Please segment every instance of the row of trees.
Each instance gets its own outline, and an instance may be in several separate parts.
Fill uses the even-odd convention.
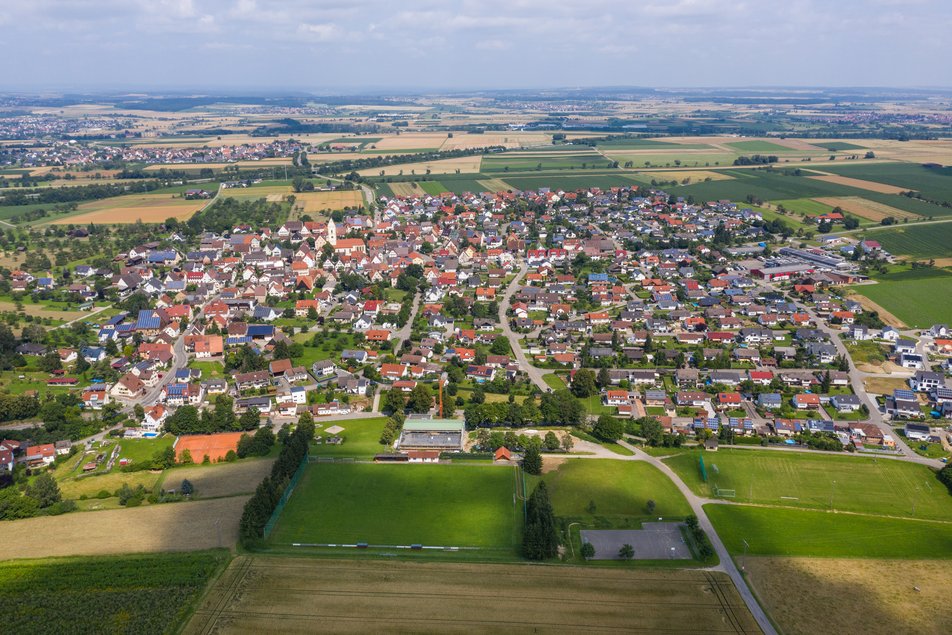
[[[71,511],[75,508],[75,502],[67,500],[63,500],[58,486],[54,478],[48,473],[42,473],[32,483],[22,488],[10,487],[0,490],[0,520],[9,520],[32,517],[40,515],[54,515]]]
[[[471,429],[482,427],[521,427],[542,424],[576,426],[581,425],[585,419],[583,404],[566,389],[554,392],[542,394],[539,404],[536,404],[534,397],[530,396],[521,404],[514,402],[471,403],[464,409],[464,417],[467,427]]]
[[[264,536],[264,528],[277,506],[291,479],[308,454],[309,445],[314,436],[315,426],[311,416],[307,412],[300,417],[294,431],[286,437],[278,457],[272,467],[271,474],[263,479],[257,488],[255,493],[245,505],[240,522],[240,537],[243,545],[249,547],[258,543]]]
[[[256,408],[250,408],[239,417],[234,414],[233,407],[234,400],[226,395],[217,395],[213,409],[200,411],[197,407],[190,405],[181,406],[166,421],[166,428],[169,432],[178,436],[185,434],[209,434],[217,432],[240,431],[254,430],[260,425],[260,414]]]
[[[559,541],[554,512],[548,494],[546,485],[544,480],[537,485],[527,502],[526,513],[526,521],[523,538],[523,555],[530,560],[545,560],[555,557],[558,553]]]

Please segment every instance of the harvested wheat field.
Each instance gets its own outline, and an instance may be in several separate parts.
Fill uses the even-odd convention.
[[[162,504],[134,508],[89,512],[75,512],[57,516],[41,517],[0,522],[0,559],[139,553],[143,552],[196,550],[231,546],[237,542],[239,520],[246,498],[237,496],[212,500]]]
[[[361,190],[339,190],[335,191],[305,192],[295,194],[295,208],[301,208],[303,213],[311,214],[327,210],[342,210],[346,208],[358,208],[365,205]]]
[[[267,632],[301,633],[434,632],[648,632],[713,633],[760,632],[728,577],[721,573],[697,571],[437,563],[397,561],[318,560],[314,559],[242,556],[235,559],[203,599],[184,633],[254,633]]]
[[[514,148],[547,145],[551,144],[552,135],[547,133],[519,132],[486,132],[482,134],[467,134],[463,132],[456,132],[453,138],[446,139],[440,150],[464,149],[494,146],[503,146],[507,148]]]
[[[858,197],[821,197],[812,200],[834,207],[838,206],[848,213],[876,222],[890,216],[897,219],[920,219],[921,217],[916,214],[881,203]]]
[[[811,558],[780,558],[752,557],[744,559],[749,579],[768,612],[785,634],[846,633],[886,634],[901,633],[946,633],[952,621],[952,605],[948,600],[948,590],[952,584],[952,572],[947,561]]]
[[[898,194],[911,188],[902,188],[878,182],[842,176],[830,175],[808,177],[812,179],[870,191],[885,194]]]
[[[385,136],[378,141],[370,145],[374,145],[373,151],[396,150],[439,149],[448,138],[448,133],[433,133],[409,132],[404,134]]]
[[[254,493],[257,486],[270,472],[273,461],[273,458],[246,459],[239,462],[176,468],[164,472],[163,485],[165,489],[177,489],[183,479],[188,479],[194,487],[194,495],[199,498],[209,498]]]
[[[171,217],[181,220],[186,220],[207,204],[207,200],[188,200],[167,194],[137,194],[110,198],[80,204],[78,208],[82,213],[62,217],[52,221],[52,224],[126,224],[140,221],[144,223],[160,223]]]
[[[479,173],[482,155],[474,155],[433,161],[393,165],[377,168],[371,168],[358,171],[361,176],[378,176],[382,173],[387,176],[391,176],[403,174],[426,174],[427,169],[433,174],[452,174],[457,172],[464,173]]]
[[[730,180],[734,178],[730,175],[722,172],[707,170],[678,170],[674,171],[644,171],[639,174],[657,179],[672,180],[681,181],[685,179],[690,179],[692,183],[696,183],[710,179],[711,181],[726,180]]]

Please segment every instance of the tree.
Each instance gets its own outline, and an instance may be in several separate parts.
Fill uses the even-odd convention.
[[[384,413],[402,412],[406,406],[406,400],[404,394],[398,389],[392,388],[384,394],[382,409]]]
[[[828,394],[830,390],[831,386],[831,377],[830,372],[828,369],[824,374],[822,378],[821,385],[821,392],[824,394]]]
[[[194,490],[192,483],[187,479],[183,479],[180,487],[180,491],[182,495],[187,496],[191,496]]]
[[[523,459],[523,468],[526,473],[533,475],[540,475],[542,472],[542,466],[543,462],[541,454],[537,446],[535,445],[530,445],[525,448]]]
[[[241,430],[248,431],[257,428],[260,424],[260,412],[256,407],[252,407],[243,412],[239,418],[238,423]]]
[[[605,367],[601,367],[598,373],[597,380],[597,384],[599,388],[604,389],[608,387],[611,383],[611,381],[608,369]]]
[[[36,500],[38,505],[41,509],[49,507],[61,501],[62,499],[58,485],[52,475],[47,472],[43,472],[26,489],[26,495]]]
[[[555,557],[558,552],[559,543],[554,514],[544,480],[538,484],[527,502],[526,511],[526,523],[524,531],[523,550],[525,557],[532,560],[544,560]]]
[[[589,560],[595,557],[596,553],[594,546],[589,542],[583,542],[581,549],[581,555],[585,560]]]
[[[184,464],[190,464],[194,462],[189,448],[187,448],[182,451],[180,462]]]
[[[653,499],[649,499],[646,503],[646,508],[647,512],[649,515],[653,515],[656,507],[656,503]]]
[[[640,420],[642,435],[645,439],[647,444],[651,446],[657,446],[662,444],[663,438],[663,428],[660,422],[656,419],[652,417],[645,417]]]
[[[497,355],[508,355],[510,352],[510,346],[508,338],[504,336],[498,336],[493,341],[490,347],[490,353]]]
[[[634,550],[632,545],[625,543],[619,550],[619,557],[623,559],[629,560],[634,558]]]
[[[136,419],[140,421],[144,418],[144,413],[145,415],[144,409],[142,405],[138,403],[136,403],[133,408],[133,412]]]
[[[554,432],[550,430],[545,435],[543,442],[543,447],[550,452],[558,450],[560,446],[559,440],[557,436]]]
[[[580,398],[584,398],[589,397],[597,393],[596,379],[594,374],[591,370],[585,369],[579,369],[575,374],[572,380],[570,388],[572,394]]]
[[[613,442],[617,441],[622,438],[624,431],[624,424],[618,419],[610,415],[601,415],[598,419],[592,430],[593,435],[604,441]]]
[[[411,391],[407,404],[410,410],[416,413],[425,413],[429,411],[433,402],[433,397],[431,389],[426,384],[418,383]]]
[[[570,433],[566,433],[561,440],[561,446],[564,452],[569,452],[573,449],[574,445],[574,441]]]

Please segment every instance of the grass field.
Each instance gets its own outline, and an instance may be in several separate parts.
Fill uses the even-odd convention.
[[[698,464],[699,452],[686,453],[665,460],[691,489],[702,496],[714,497],[713,486],[736,490],[736,497],[731,501],[797,508],[828,509],[832,508],[837,511],[946,520],[952,521],[952,496],[935,478],[934,473],[925,466],[887,459],[844,457],[806,453],[724,449],[703,455],[708,476],[708,484],[702,481]]]
[[[519,473],[513,468],[447,465],[327,464],[318,463],[310,465],[279,519],[269,540],[272,545],[286,545],[297,542],[312,543],[355,543],[361,541],[378,545],[407,545],[419,543],[427,545],[514,549],[518,541],[523,510],[521,503],[517,506],[513,491]]]
[[[188,200],[168,194],[149,193],[120,196],[80,204],[77,213],[54,218],[51,224],[125,224],[140,221],[144,223],[160,223],[172,217],[182,220],[188,219],[208,202],[204,200]]]
[[[844,151],[865,149],[867,146],[854,145],[856,144],[845,142],[827,141],[820,140],[812,143],[817,147],[831,151]]]
[[[186,618],[210,579],[229,559],[226,551],[183,554],[164,554],[102,558],[54,559],[0,563],[0,598],[10,632],[35,633],[118,633],[157,634],[173,632]]]
[[[542,187],[548,187],[553,190],[573,191],[595,187],[605,189],[616,186],[631,186],[637,183],[634,178],[622,174],[612,175],[603,174],[587,176],[575,175],[567,175],[563,173],[549,176],[521,176],[517,177],[507,176],[503,177],[506,183],[510,184],[514,189],[535,191]]]
[[[504,172],[529,172],[539,170],[547,171],[572,169],[576,170],[611,169],[612,160],[596,152],[589,152],[584,154],[555,153],[544,155],[537,153],[522,154],[518,153],[507,153],[488,156],[483,158],[481,165],[481,172],[489,174]]]
[[[919,259],[952,259],[952,223],[933,223],[924,226],[904,225],[876,231],[870,234],[869,238],[879,241],[885,249],[894,255],[901,256],[908,256]],[[945,264],[952,264],[951,260]]]
[[[164,471],[161,481],[164,489],[178,489],[184,479],[188,479],[194,487],[194,498],[211,498],[246,494],[250,495],[265,476],[269,475],[273,462],[273,458],[256,458],[254,459],[245,459],[232,463],[221,463],[210,465],[199,465],[188,467],[178,467]]]
[[[746,554],[755,555],[868,558],[908,558],[915,559],[952,557],[952,524],[929,521],[890,518],[855,514],[841,514],[818,511],[757,507],[745,505],[707,504],[705,510],[726,547],[735,557],[744,553],[747,540]]]
[[[831,212],[833,207],[818,201],[810,199],[787,199],[772,201],[775,205],[783,205],[786,210],[809,216],[815,216],[825,214]]]
[[[603,460],[567,460],[543,477],[547,485],[556,515],[564,517],[630,517],[639,521],[660,517],[684,517],[691,513],[690,506],[674,484],[656,468],[646,463],[627,461]],[[653,515],[647,512],[646,505],[649,498],[657,503]],[[595,503],[595,514],[588,511],[591,503]]]
[[[751,557],[744,559],[746,574],[758,597],[772,617],[787,635],[811,635],[817,633],[842,633],[853,632],[883,635],[905,632],[944,634],[952,620],[952,607],[948,602],[947,591],[952,583],[952,573],[947,562],[934,560],[907,560]],[[805,611],[804,606],[825,606],[823,611]],[[863,610],[854,610],[861,605]]]
[[[952,272],[940,269],[911,270],[877,277],[878,284],[860,285],[849,287],[851,291],[869,298],[903,321],[907,325],[915,327],[928,327],[936,323],[947,322],[952,312]]]
[[[692,633],[752,633],[759,629],[727,576],[718,572],[637,569],[443,563],[390,560],[325,560],[239,556],[216,582],[183,632],[189,635],[202,633],[247,634],[279,630],[298,633],[321,632],[350,633],[381,632],[566,632],[685,632],[688,622]]]
[[[834,207],[839,207],[846,212],[876,223],[890,216],[898,220],[908,219],[922,219],[919,215],[878,202],[858,197],[822,197],[813,200],[820,203]]]
[[[144,506],[135,508],[72,513],[56,516],[39,517],[0,523],[0,559],[117,554],[165,551],[186,551],[233,546],[238,538],[238,523],[246,497],[235,496],[221,499]]]
[[[353,419],[338,421],[327,420],[323,418],[316,418],[317,429],[315,437],[322,439],[326,436],[332,436],[322,431],[333,426],[343,427],[344,431],[336,434],[344,440],[340,445],[330,445],[326,444],[312,445],[311,453],[321,456],[371,458],[376,454],[386,450],[386,446],[380,444],[379,440],[387,421],[387,417],[374,417],[363,419]]]
[[[427,174],[427,169],[433,174],[454,174],[458,172],[463,173],[474,173],[479,172],[482,159],[482,155],[474,155],[455,158],[405,164],[400,164],[375,168],[369,168],[357,171],[362,176],[380,176],[381,171],[388,176],[411,174]]]
[[[702,143],[676,143],[659,139],[635,139],[620,138],[616,139],[610,139],[598,143],[598,149],[622,150],[631,149],[669,149],[673,150],[696,149],[710,149],[713,147],[708,144]]]

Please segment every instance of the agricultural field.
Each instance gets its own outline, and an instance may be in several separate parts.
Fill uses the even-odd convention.
[[[818,216],[832,212],[833,206],[824,203],[816,200],[806,199],[789,199],[772,201],[773,204],[778,206],[782,205],[786,210],[808,216]]]
[[[952,523],[844,513],[722,504],[712,503],[703,507],[727,549],[736,557],[745,553],[750,555],[861,558],[944,559],[952,557]]]
[[[119,224],[134,223],[140,221],[144,223],[160,223],[171,217],[184,221],[207,204],[208,200],[187,200],[182,197],[169,194],[146,193],[120,196],[79,204],[77,212],[57,217],[50,222],[54,224]]]
[[[358,190],[346,190],[303,192],[295,194],[295,210],[300,209],[300,212],[311,215],[325,211],[342,210],[346,208],[361,208],[364,204],[362,192]]]
[[[394,176],[408,174],[425,174],[429,173],[437,174],[472,173],[480,172],[482,155],[474,155],[433,161],[385,166],[377,168],[366,168],[357,172],[363,176]]]
[[[15,561],[0,563],[0,603],[4,606],[5,620],[12,632],[59,633],[116,633],[159,634],[173,632],[185,621],[209,581],[228,563],[228,553],[223,550],[183,554],[162,554],[100,558],[76,558]]]
[[[612,160],[592,151],[581,154],[570,154],[562,152],[550,153],[552,154],[534,153],[509,153],[484,157],[481,164],[481,171],[486,174],[505,172],[520,172],[570,170],[599,170],[612,169]]]
[[[617,150],[642,149],[654,149],[687,150],[712,149],[711,145],[704,143],[681,143],[677,142],[673,139],[669,140],[638,138],[618,138],[602,141],[597,144],[597,148],[615,151]]]
[[[205,596],[184,631],[186,635],[202,633],[249,634],[273,630],[278,619],[283,632],[454,632],[671,632],[684,631],[687,618],[693,632],[754,633],[759,629],[727,575],[717,572],[611,568],[549,567],[514,565],[442,563],[392,560],[321,560],[318,567],[313,559],[239,556]]]
[[[231,463],[177,467],[167,470],[163,473],[161,482],[164,489],[178,489],[184,479],[190,480],[194,488],[194,498],[211,498],[240,495],[251,495],[263,478],[269,474],[273,463],[273,458],[264,458],[250,458]]]
[[[640,525],[640,521],[668,517],[680,518],[690,515],[691,511],[686,500],[673,483],[656,468],[644,462],[603,460],[565,460],[555,470],[547,471],[542,478],[546,482],[556,516],[573,518],[584,517],[593,523],[600,518],[604,522],[630,519]],[[649,514],[645,508],[649,498],[657,503],[654,512]],[[590,511],[593,502],[595,512]]]
[[[714,487],[736,491],[736,496],[729,501],[784,507],[818,509],[866,514],[952,521],[952,498],[936,479],[933,472],[925,466],[887,459],[860,457],[840,457],[809,453],[724,449],[715,454],[690,452],[664,460],[694,492],[702,496],[715,498]],[[702,479],[698,461],[703,456],[708,479],[706,484]]]
[[[514,495],[517,482],[521,493],[521,480],[516,469],[488,465],[484,467],[452,465],[407,465],[352,463],[317,463],[310,465],[278,520],[268,542],[273,546],[283,547],[293,543],[349,543],[366,542],[372,545],[405,545],[418,544],[444,546],[476,547],[483,549],[513,551],[519,542],[523,508]]]
[[[666,170],[648,171],[636,173],[640,179],[650,184],[651,180],[662,180],[666,181],[675,180],[681,182],[687,179],[689,183],[705,182],[708,178],[712,181],[723,180],[728,180],[735,177],[722,171],[707,170],[699,169],[686,169],[684,170]]]
[[[239,521],[246,497],[234,497],[152,505],[126,509],[110,509],[93,512],[77,512],[56,516],[44,516],[0,523],[0,559],[141,553],[165,551],[171,552],[230,547],[237,542]]]
[[[855,285],[847,288],[852,292],[868,298],[885,309],[908,326],[923,328],[927,328],[934,324],[947,322],[952,312],[952,272],[942,269],[925,269],[900,272],[876,277],[877,284]]]
[[[910,560],[748,557],[744,559],[746,576],[770,615],[789,635],[810,635],[823,632],[841,633],[858,632],[874,635],[890,635],[901,632],[944,634],[952,620],[952,613],[946,592],[952,583],[952,576],[947,561],[929,560]],[[825,606],[824,611],[803,611],[804,606]]]
[[[759,140],[751,140],[749,141],[731,142],[724,144],[742,152],[765,153],[791,152],[792,148],[769,141]]]
[[[830,166],[824,166],[824,171],[843,176],[888,184],[904,190],[912,190],[917,191],[927,198],[952,202],[952,168],[930,168],[911,163],[864,163]],[[945,214],[952,214],[948,209]]]
[[[851,197],[825,197],[812,199],[817,202],[832,207],[839,207],[844,211],[872,222],[879,223],[883,218],[892,217],[898,220],[908,219],[913,220],[922,218],[917,214],[899,209],[892,206],[863,198],[849,196]]]
[[[873,181],[829,174],[823,174],[809,177],[816,180],[862,189],[885,194],[899,194],[906,190],[902,188]]]
[[[284,199],[287,195],[292,194],[292,190],[287,181],[282,182],[267,182],[245,188],[240,187],[224,189],[220,193],[221,198],[233,198],[237,200],[250,200],[265,199],[270,201],[277,202]]]
[[[942,265],[952,265],[952,222],[948,223],[933,223],[921,226],[911,225],[905,225],[879,230],[869,234],[869,238],[880,242],[884,249],[897,256],[907,256],[918,259],[942,259]]]
[[[514,177],[508,176],[504,177],[505,182],[511,185],[514,189],[535,191],[542,187],[548,187],[553,190],[573,191],[595,187],[603,189],[618,186],[631,186],[637,184],[632,177],[622,174],[607,175],[603,174],[587,176],[558,174],[547,176],[524,176]]]

